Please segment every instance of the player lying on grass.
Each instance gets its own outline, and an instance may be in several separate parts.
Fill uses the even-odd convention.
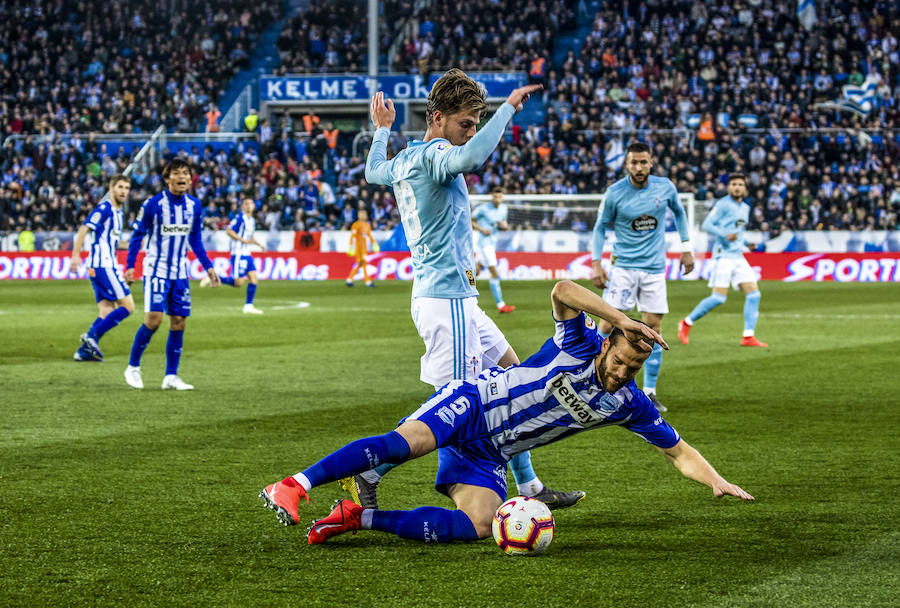
[[[309,502],[309,489],[377,466],[383,462],[399,463],[422,456],[440,447],[436,489],[456,502],[457,511],[430,506],[407,511],[365,509],[348,500],[340,501],[329,516],[313,523],[308,535],[308,544],[319,544],[334,535],[353,530],[373,529],[427,542],[483,539],[491,534],[491,518],[507,494],[506,463],[517,453],[551,443],[587,429],[610,425],[621,425],[653,445],[687,477],[711,487],[716,497],[728,494],[750,501],[754,497],[725,479],[662,418],[647,396],[636,385],[633,379],[656,344],[668,348],[658,333],[607,304],[598,295],[569,281],[558,282],[550,294],[556,333],[538,352],[519,365],[484,370],[474,383],[452,380],[391,432],[351,442],[300,473],[265,487],[259,495],[285,525],[298,524],[300,498]],[[605,341],[598,333],[595,322],[584,313],[596,315],[615,327]]]

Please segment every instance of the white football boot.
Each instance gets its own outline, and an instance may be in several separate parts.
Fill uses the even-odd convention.
[[[165,390],[172,389],[180,391],[193,390],[194,386],[186,383],[176,375],[166,375],[162,383],[162,389]]]
[[[245,304],[243,308],[243,314],[254,314],[259,315],[263,314],[263,311],[257,308],[252,304]]]
[[[124,376],[128,385],[137,389],[143,389],[143,385],[140,367],[133,366],[129,365],[124,372]]]

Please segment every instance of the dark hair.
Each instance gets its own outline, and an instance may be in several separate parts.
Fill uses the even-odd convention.
[[[747,179],[745,175],[741,173],[734,173],[729,176],[728,180],[728,184],[729,184],[733,181],[738,180],[740,180],[744,182],[746,187],[747,181]]]
[[[504,194],[504,188],[500,186],[497,186],[492,189],[492,193],[495,194]]]
[[[634,142],[629,145],[626,151],[626,155],[633,153],[648,153],[652,156],[653,154],[649,145],[645,143],[641,142]]]
[[[176,158],[165,165],[162,172],[162,176],[164,180],[168,179],[169,175],[174,171],[182,168],[186,168],[193,174],[192,168],[189,162],[180,158]]]
[[[480,118],[486,108],[486,93],[483,87],[469,77],[461,69],[453,68],[447,72],[436,81],[431,90],[426,105],[425,113],[427,126],[432,125],[434,112],[439,111],[445,115],[453,114],[465,111],[475,113]]]
[[[110,178],[108,183],[110,188],[114,187],[118,182],[123,181],[127,182],[130,187],[130,178],[123,174],[116,174]]]
[[[632,348],[636,348],[635,344],[626,338],[625,334],[621,329],[617,328],[613,328],[609,335],[608,339],[611,345],[615,344],[621,339],[626,341]],[[634,319],[637,322],[648,327],[650,327],[649,325],[640,320]]]

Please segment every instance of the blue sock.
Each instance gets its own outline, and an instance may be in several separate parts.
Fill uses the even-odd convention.
[[[144,324],[142,323],[135,335],[129,361],[129,365],[136,367],[139,367],[141,358],[155,331],[150,329]]]
[[[246,304],[252,304],[254,300],[256,292],[257,286],[256,284],[250,283],[247,288],[246,299]]]
[[[650,355],[646,360],[644,366],[644,389],[648,390],[655,391],[658,376],[661,365],[663,352],[662,348],[659,344],[655,344]]]
[[[604,332],[600,330],[598,325],[597,333],[605,340],[609,338],[610,332]]]
[[[468,516],[462,511],[427,506],[408,511],[395,510],[391,511],[373,510],[371,529],[386,532],[393,533],[402,538],[430,542],[447,543],[457,540],[466,541],[477,540],[478,536],[472,523]]]
[[[761,296],[760,290],[757,290],[749,293],[745,296],[744,315],[744,328],[745,332],[750,332],[754,331],[758,319],[759,311],[759,303]]]
[[[503,302],[501,287],[499,278],[490,278],[489,283],[490,289],[496,302],[498,306]]]
[[[372,469],[385,462],[398,464],[408,459],[410,452],[409,445],[403,437],[394,430],[384,435],[373,436],[357,440],[348,444],[327,456],[302,472],[314,487]]]
[[[718,293],[712,293],[711,295],[701,300],[691,313],[687,316],[687,320],[692,324],[704,316],[712,310],[726,301],[726,296]]]
[[[97,340],[110,330],[117,326],[121,321],[128,317],[130,313],[126,307],[118,307],[109,313],[98,326],[95,322],[96,328],[96,333],[93,337]]]
[[[523,485],[534,480],[537,476],[531,464],[530,452],[526,451],[518,454],[509,461],[509,465],[513,473],[517,485]]]
[[[166,346],[166,375],[176,375],[179,366],[183,343],[184,330],[170,330],[169,333]]]
[[[103,334],[98,334],[98,329],[103,323],[104,319],[98,316],[93,322],[87,332],[88,336],[96,340]]]
[[[235,285],[235,279],[232,277],[223,277],[219,279],[223,285],[228,285],[234,287]]]
[[[386,462],[374,468],[377,474],[383,477],[385,475],[399,464],[394,464]]]

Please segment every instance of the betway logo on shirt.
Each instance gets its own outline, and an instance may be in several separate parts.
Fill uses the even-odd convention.
[[[580,424],[585,427],[600,423],[603,419],[585,402],[578,397],[577,393],[563,373],[561,373],[550,382],[550,392],[556,397],[559,402],[573,417]]]
[[[183,235],[188,235],[191,230],[191,224],[163,224],[161,227],[161,233],[168,236]]]

